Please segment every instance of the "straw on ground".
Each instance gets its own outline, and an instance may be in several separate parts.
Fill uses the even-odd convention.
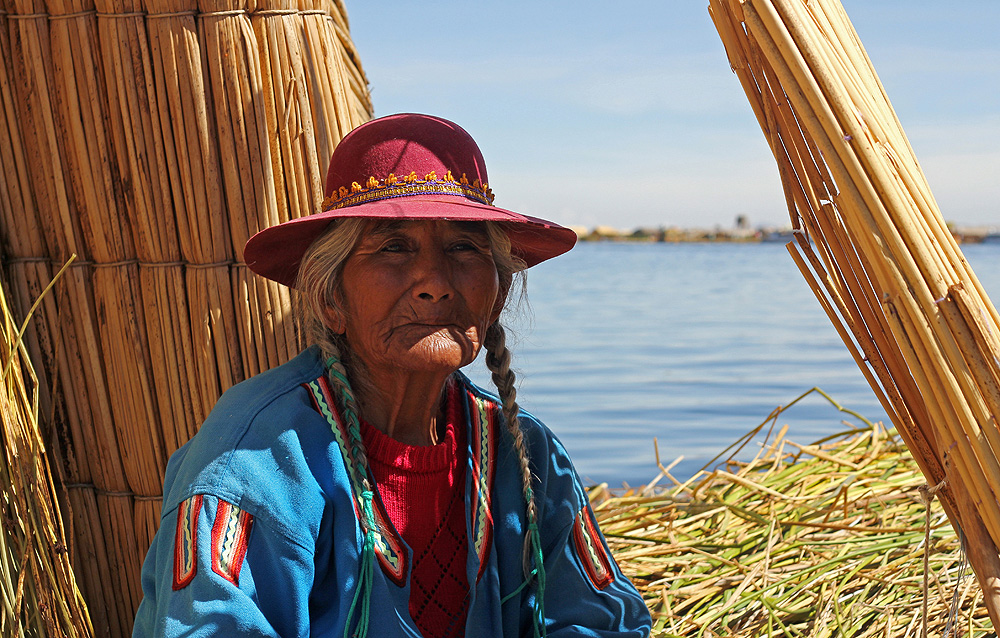
[[[673,479],[665,467],[661,477],[674,482],[673,487],[650,486],[613,493],[601,485],[590,492],[601,526],[621,568],[643,593],[654,617],[654,636],[753,636],[922,637],[925,599],[928,635],[961,637],[994,635],[976,580],[966,565],[961,543],[937,503],[924,498],[925,479],[897,433],[861,419],[856,426],[846,425],[843,433],[808,446],[787,440],[787,426],[774,432],[782,407],[732,448],[733,453],[745,449],[764,428],[772,430],[751,461],[726,460],[683,483]]]

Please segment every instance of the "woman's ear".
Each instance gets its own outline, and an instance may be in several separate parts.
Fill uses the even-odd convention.
[[[342,313],[331,307],[324,308],[324,323],[332,332],[339,335],[343,335],[346,331],[346,323]]]

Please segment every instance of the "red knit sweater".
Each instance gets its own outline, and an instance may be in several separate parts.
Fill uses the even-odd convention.
[[[466,574],[467,542],[465,500],[466,433],[460,422],[458,391],[450,386],[446,406],[447,426],[445,440],[433,446],[410,446],[392,439],[366,423],[362,423],[362,434],[373,475],[390,520],[413,552],[410,586],[409,612],[425,638],[463,636],[468,603],[468,582]]]

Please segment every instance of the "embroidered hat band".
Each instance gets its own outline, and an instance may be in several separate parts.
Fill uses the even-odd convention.
[[[343,186],[324,200],[322,210],[333,210],[386,199],[414,195],[460,195],[487,205],[493,206],[494,195],[488,185],[477,179],[471,184],[464,172],[460,179],[456,180],[449,169],[446,175],[439,179],[434,171],[425,175],[424,179],[420,179],[414,171],[400,178],[391,173],[383,180],[371,176],[363,187],[359,182],[352,182],[350,189]]]

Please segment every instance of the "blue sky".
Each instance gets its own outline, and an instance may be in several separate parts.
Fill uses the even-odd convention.
[[[729,227],[741,213],[755,226],[789,224],[773,160],[708,15],[706,0],[532,1],[479,2],[448,0],[420,3],[395,0],[346,0],[352,34],[372,89],[376,115],[405,111],[425,112],[450,118],[470,131],[484,151],[497,205],[570,225]],[[929,0],[842,0],[883,82],[946,219],[963,226],[1000,225],[1000,1],[972,0],[959,5]]]

